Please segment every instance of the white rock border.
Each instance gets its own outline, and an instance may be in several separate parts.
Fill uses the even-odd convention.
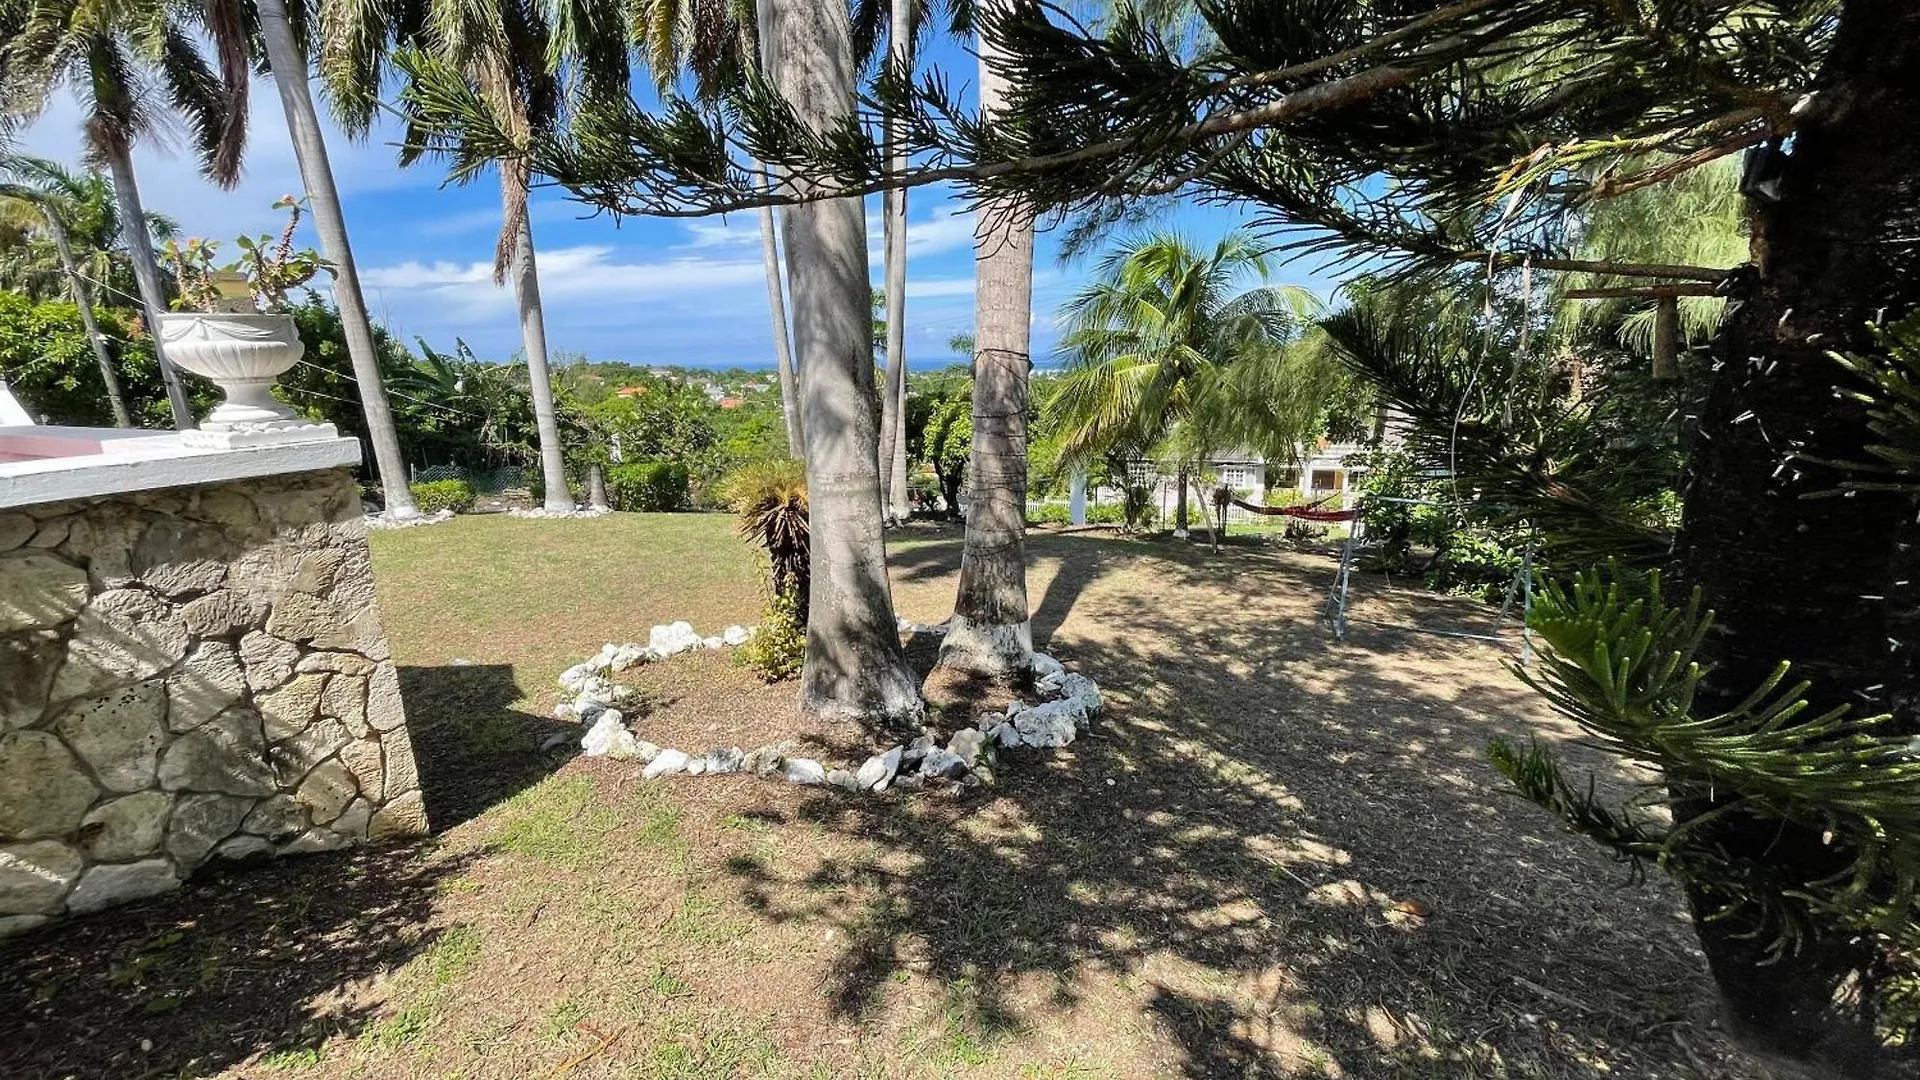
[[[456,515],[452,509],[443,509],[432,514],[425,514],[410,518],[397,520],[388,517],[384,512],[365,515],[365,527],[369,530],[381,531],[402,529],[442,524],[453,520]]]
[[[543,508],[511,508],[505,512],[510,517],[524,519],[588,519],[602,517],[614,512],[611,508],[580,507],[572,511],[554,511]]]
[[[914,791],[939,782],[965,788],[990,781],[998,751],[1020,747],[1055,748],[1072,744],[1105,706],[1094,680],[1067,670],[1055,657],[1034,653],[1035,689],[1046,698],[1036,705],[1013,701],[1004,715],[983,715],[975,727],[955,732],[943,748],[931,733],[871,756],[855,767],[830,767],[814,759],[793,756],[791,743],[771,744],[748,751],[738,747],[716,747],[696,754],[643,741],[630,730],[619,706],[631,699],[632,690],[614,682],[611,675],[644,662],[654,662],[695,649],[730,647],[745,643],[757,629],[730,625],[721,635],[702,637],[685,621],[653,626],[647,645],[607,643],[597,655],[562,672],[558,684],[575,697],[556,708],[556,717],[591,724],[580,745],[584,756],[642,761],[645,780],[672,775],[749,774],[804,785],[830,785],[852,792],[883,792],[891,788]],[[919,624],[900,618],[901,631],[940,634],[947,628]]]

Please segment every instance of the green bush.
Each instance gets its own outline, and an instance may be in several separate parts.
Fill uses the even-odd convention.
[[[476,493],[467,481],[459,479],[446,479],[412,484],[410,488],[417,508],[423,513],[430,514],[446,509],[458,514],[471,511],[476,501]]]
[[[1288,507],[1298,505],[1306,501],[1297,488],[1288,487],[1284,488],[1269,488],[1265,494],[1263,502],[1266,507]]]
[[[642,512],[670,512],[686,509],[689,498],[690,473],[686,466],[672,462],[640,462],[611,465],[604,472],[610,503],[616,510]]]
[[[1088,507],[1087,518],[1088,524],[1126,525],[1125,509],[1121,504],[1108,503]],[[1141,528],[1152,528],[1159,519],[1159,512],[1157,507],[1148,504],[1139,506],[1135,526]],[[1196,520],[1200,517],[1200,510],[1190,507]]]
[[[768,606],[758,631],[735,651],[736,661],[751,669],[767,682],[775,682],[795,677],[803,667],[808,632],[801,621],[792,592],[777,593]]]
[[[1070,506],[1056,503],[1046,503],[1030,510],[1028,516],[1029,524],[1069,524],[1071,520]]]

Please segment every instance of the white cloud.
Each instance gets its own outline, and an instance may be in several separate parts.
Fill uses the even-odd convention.
[[[609,246],[589,245],[547,250],[538,254],[542,299],[557,307],[594,301],[617,301],[636,321],[644,323],[643,309],[634,306],[764,283],[762,264],[756,259],[712,259],[689,256],[647,261],[622,261]],[[512,307],[511,290],[494,286],[491,260],[466,262],[411,260],[362,271],[363,284],[397,309],[406,310],[425,304],[437,308],[439,317],[492,314]],[[742,295],[764,309],[764,295],[749,291]]]

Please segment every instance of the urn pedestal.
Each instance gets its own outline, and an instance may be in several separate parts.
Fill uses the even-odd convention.
[[[271,394],[273,383],[300,360],[305,350],[291,316],[282,314],[218,313],[171,313],[159,317],[158,336],[168,359],[185,370],[209,379],[220,389],[223,399],[197,430],[181,433],[187,445],[222,448],[335,438],[339,435],[333,424],[312,422],[292,411]]]

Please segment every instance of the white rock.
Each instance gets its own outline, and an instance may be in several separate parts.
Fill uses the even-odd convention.
[[[701,647],[707,649],[718,649],[724,646],[724,639],[720,636],[709,636],[701,640]]]
[[[683,771],[688,764],[689,760],[686,754],[678,750],[668,748],[663,750],[647,765],[642,774],[643,778],[650,779]]]
[[[970,768],[978,762],[985,748],[986,738],[982,732],[974,729],[966,729],[955,733],[949,742],[947,751],[962,760]]]
[[[1098,714],[1103,706],[1103,700],[1097,685],[1091,678],[1075,673],[1067,673],[1063,678],[1060,694],[1063,699],[1078,701],[1082,710],[1088,718]]]
[[[689,622],[680,621],[669,624],[654,626],[649,633],[648,650],[662,657],[675,655],[700,647],[702,640]]]
[[[1069,745],[1077,736],[1079,726],[1085,721],[1085,713],[1077,699],[1066,699],[1045,703],[1022,712],[1013,722],[1024,744],[1041,747],[1057,747]]]
[[[856,776],[860,788],[864,790],[882,790],[897,773],[901,762],[903,748],[897,746],[881,754],[872,756],[859,767]]]
[[[689,758],[684,767],[684,772],[690,775],[704,775],[708,770],[708,763],[705,757],[699,758]]]
[[[1064,666],[1056,659],[1045,653],[1035,652],[1033,656],[1033,671],[1036,678],[1044,678],[1048,676],[1064,673]]]
[[[609,757],[617,759],[628,759],[639,756],[638,742],[634,735],[624,727],[624,716],[618,709],[606,709],[599,713],[591,728],[581,741],[582,752],[589,757]]]
[[[923,777],[934,778],[954,778],[968,772],[968,764],[964,758],[948,750],[936,747],[928,752],[920,767],[920,773]]]
[[[989,736],[1002,748],[1013,748],[1022,745],[1022,738],[1016,726],[1010,722],[1002,722],[989,732]]]
[[[751,638],[752,632],[745,627],[736,624],[726,627],[721,634],[721,638],[724,644],[731,647],[736,647],[745,643]]]
[[[705,763],[705,772],[715,774],[731,773],[741,771],[746,759],[746,754],[738,747],[730,748],[715,748],[708,751],[702,759]]]
[[[789,782],[806,785],[822,784],[826,779],[826,771],[820,763],[811,759],[801,758],[789,758],[784,763],[784,776]]]
[[[177,889],[180,883],[171,862],[163,857],[133,863],[97,865],[85,873],[67,899],[68,910],[74,913],[84,913]]]
[[[625,670],[647,660],[648,652],[647,647],[634,643],[628,643],[617,645],[609,642],[602,650],[608,668],[614,672]]]
[[[1058,672],[1038,678],[1035,683],[1035,688],[1038,693],[1050,697],[1059,696],[1065,685],[1063,673]]]
[[[860,791],[860,786],[854,774],[845,769],[838,768],[827,771],[825,778],[826,783],[850,791]]]

